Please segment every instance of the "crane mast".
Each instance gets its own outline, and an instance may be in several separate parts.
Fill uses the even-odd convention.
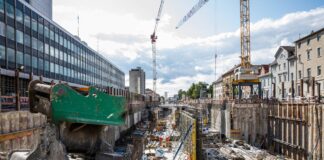
[[[164,3],[164,0],[161,0],[160,6],[159,8],[158,15],[157,15],[154,29],[153,34],[150,36],[152,45],[152,55],[153,71],[153,95],[152,100],[155,101],[156,97],[156,82],[157,78],[156,63],[156,46],[157,34],[156,36],[158,26],[161,16]]]
[[[250,51],[250,11],[249,0],[240,0],[240,27],[241,33],[240,31],[241,49],[241,66],[243,69],[250,70],[251,66]]]

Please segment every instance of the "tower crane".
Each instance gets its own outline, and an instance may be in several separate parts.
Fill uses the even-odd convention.
[[[157,34],[157,29],[161,16],[164,3],[164,0],[161,0],[160,5],[156,19],[154,30],[151,36],[150,35],[152,46],[152,53],[153,69],[153,95],[152,100],[155,101],[156,95],[155,96],[156,92],[156,82],[157,78],[156,63],[156,43],[157,37],[156,32]]]
[[[240,55],[241,62],[240,67],[236,68],[235,71],[235,79],[233,83],[233,98],[234,96],[234,88],[238,86],[239,92],[239,97],[240,99],[242,95],[242,91],[241,87],[244,86],[251,86],[251,91],[252,93],[253,85],[257,83],[259,90],[259,97],[261,94],[261,86],[258,77],[253,72],[252,65],[251,67],[250,45],[250,0],[240,0],[240,25],[241,57]],[[176,29],[177,29],[187,21],[201,8],[210,0],[199,0],[199,2],[185,15],[183,19],[181,19],[176,27]]]

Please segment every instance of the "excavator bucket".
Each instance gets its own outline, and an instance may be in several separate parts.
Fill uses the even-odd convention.
[[[124,97],[112,96],[104,93],[92,87],[89,88],[88,95],[85,96],[79,93],[68,86],[63,84],[57,84],[52,88],[51,93],[52,118],[53,122],[63,122],[63,121],[75,123],[80,123],[102,125],[121,125],[125,124],[124,118],[126,101]]]

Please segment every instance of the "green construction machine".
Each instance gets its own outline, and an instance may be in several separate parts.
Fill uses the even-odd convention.
[[[18,151],[12,154],[13,159],[26,160],[34,160],[69,159],[68,157],[69,153],[81,153],[94,159],[107,159],[106,155],[113,152],[113,144],[115,140],[115,136],[112,136],[111,126],[121,126],[125,124],[125,117],[127,113],[126,104],[127,106],[126,98],[122,96],[113,96],[105,93],[93,87],[83,88],[73,88],[64,83],[54,84],[46,84],[38,80],[30,82],[28,91],[29,95],[30,111],[34,113],[41,113],[47,116],[47,125],[44,127],[40,141],[33,151],[28,151],[27,153]]]
[[[98,125],[121,125],[125,124],[124,117],[125,111],[126,101],[125,97],[119,96],[114,96],[104,93],[93,87],[89,87],[87,91],[74,89],[65,84],[50,85],[42,83],[39,81],[34,81],[30,83],[29,92],[30,108],[32,112],[40,112],[46,115],[50,118],[53,123],[57,124],[63,122],[78,123]]]

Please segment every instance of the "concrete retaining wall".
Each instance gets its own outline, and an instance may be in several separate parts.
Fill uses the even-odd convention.
[[[278,154],[282,154],[290,158],[297,159],[324,159],[324,139],[323,135],[324,121],[324,104],[306,103],[262,103],[258,104],[227,104],[232,106],[231,109],[231,126],[232,138],[244,139],[248,143],[260,147],[262,146],[269,149],[270,151]]]
[[[232,104],[232,109],[231,107],[232,115],[232,130],[237,131],[235,137],[240,137],[248,143],[249,143],[253,145],[260,146],[265,144],[267,135],[268,127],[268,114],[267,116],[268,111],[268,107],[267,105],[259,104]]]
[[[0,159],[4,159],[11,151],[16,150],[27,150],[31,149],[38,144],[40,137],[40,133],[42,132],[42,128],[46,123],[46,116],[39,114],[33,114],[27,111],[14,111],[12,112],[8,112],[0,113]]]

